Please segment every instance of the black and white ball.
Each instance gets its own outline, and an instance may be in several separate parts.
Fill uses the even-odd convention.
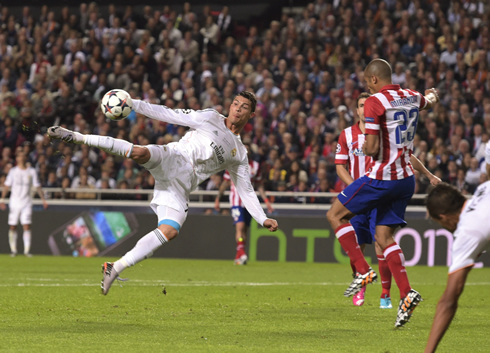
[[[101,103],[101,107],[102,111],[106,117],[112,120],[116,121],[121,120],[125,118],[129,115],[132,110],[133,104],[132,99],[126,91],[118,89],[113,89],[105,94],[102,99]]]

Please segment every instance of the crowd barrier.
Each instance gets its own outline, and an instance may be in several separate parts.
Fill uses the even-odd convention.
[[[32,222],[32,254],[78,256],[120,256],[132,248],[141,237],[154,229],[157,224],[157,217],[148,206],[146,200],[146,206],[108,206],[54,205],[45,210],[39,205],[34,206]],[[299,215],[280,213],[274,216],[279,221],[279,231],[272,233],[252,220],[247,245],[250,261],[281,261],[349,263],[349,259],[342,250],[333,231],[324,216],[303,214]],[[219,215],[205,215],[200,212],[190,213],[178,237],[169,244],[162,247],[155,252],[154,257],[200,259],[233,259],[235,254],[234,228],[231,216]],[[423,212],[407,212],[407,226],[396,231],[395,238],[404,251],[407,266],[424,265],[432,266],[436,265],[445,266],[451,264],[450,251],[453,241],[452,233],[440,228],[435,222],[425,219]],[[2,211],[0,215],[0,223],[3,229],[0,234],[5,234],[0,239],[0,253],[9,253],[7,230],[8,211]],[[366,255],[370,263],[377,263],[374,246],[367,245]],[[484,253],[476,267],[490,266],[490,257]],[[22,237],[19,236],[18,249],[22,250]]]

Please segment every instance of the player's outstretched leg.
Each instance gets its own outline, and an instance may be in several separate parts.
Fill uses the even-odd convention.
[[[92,135],[86,135],[76,132],[57,126],[49,127],[47,134],[52,139],[59,139],[65,142],[76,144],[86,144],[86,145],[99,148],[111,154],[120,156],[130,158],[133,150],[133,144],[127,141],[106,136]]]

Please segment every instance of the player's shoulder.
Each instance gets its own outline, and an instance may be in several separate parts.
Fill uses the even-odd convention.
[[[221,118],[224,119],[225,117],[216,110],[211,108],[207,108],[205,109],[192,111],[195,112],[197,114],[202,114],[207,115],[211,117]]]

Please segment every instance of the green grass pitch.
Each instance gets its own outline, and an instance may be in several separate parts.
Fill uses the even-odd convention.
[[[364,307],[353,307],[351,298],[343,298],[343,292],[350,281],[350,267],[334,264],[257,262],[235,267],[231,261],[216,261],[149,259],[122,273],[131,279],[121,287],[115,284],[106,298],[100,294],[101,267],[102,259],[36,256],[32,258],[19,257],[13,258],[3,255],[0,259],[0,324],[1,350],[32,352],[328,352],[423,352],[437,302],[445,286],[447,268],[411,267],[408,272],[412,285],[425,298],[404,329],[393,329],[397,309],[379,310],[380,283],[368,286]],[[455,319],[440,346],[439,352],[488,352],[490,305],[488,297],[490,284],[490,268],[472,270]],[[393,305],[398,306],[398,289],[392,291]]]

